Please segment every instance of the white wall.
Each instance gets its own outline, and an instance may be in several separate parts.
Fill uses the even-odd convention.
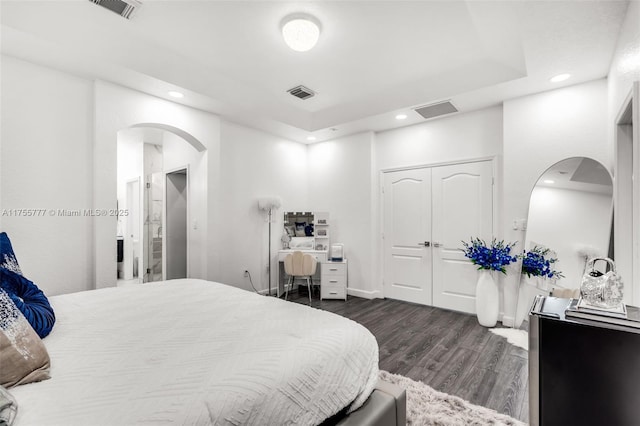
[[[307,146],[231,123],[223,120],[221,126],[221,147],[220,182],[222,190],[215,207],[219,212],[223,224],[214,236],[220,247],[220,273],[215,278],[220,282],[251,290],[249,280],[243,277],[243,270],[249,270],[255,287],[260,291],[268,288],[267,266],[268,262],[268,225],[265,214],[258,209],[257,200],[262,197],[281,197],[282,207],[275,212],[272,227],[271,287],[275,289],[277,281],[277,251],[282,247],[280,238],[283,232],[283,212],[309,210],[309,202],[314,196],[308,192],[307,169]]]
[[[371,165],[374,137],[374,133],[364,133],[337,140],[310,145],[308,149],[309,196],[310,210],[330,212],[330,243],[344,243],[348,264],[349,294],[365,297],[380,296],[374,285],[373,272],[373,248],[376,243],[378,234],[372,231],[373,212],[374,206],[372,192],[373,182]]]
[[[2,88],[1,109],[1,130],[0,201],[3,209],[47,209],[45,216],[29,217],[2,217],[2,230],[9,234],[23,273],[49,295],[93,289],[93,241],[91,217],[62,217],[55,213],[51,217],[49,210],[65,209],[72,210],[92,209],[93,153],[92,141],[93,125],[93,89],[91,81],[4,56],[1,61]],[[108,246],[115,258],[115,237]]]
[[[473,159],[501,154],[502,148],[502,107],[496,106],[487,109],[445,117],[420,124],[383,132],[376,134],[376,154],[377,160],[375,167],[377,171],[419,165],[428,165],[445,162],[452,162]]]
[[[504,103],[503,218],[503,237],[509,241],[518,241],[517,251],[522,251],[525,235],[523,231],[511,229],[513,220],[526,219],[528,215],[529,198],[532,190],[541,174],[550,166],[565,158],[580,156],[589,157],[600,162],[610,169],[612,164],[612,152],[608,143],[607,126],[607,80],[598,80],[587,83],[510,100]],[[504,322],[511,324],[514,316],[519,280],[519,265],[515,264],[510,270],[510,275],[503,277],[504,289]]]

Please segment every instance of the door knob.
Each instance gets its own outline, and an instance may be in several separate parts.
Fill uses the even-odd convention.
[[[426,246],[424,247],[429,247],[431,245],[430,242],[426,241],[425,242],[419,243],[417,244],[419,245]]]
[[[440,243],[434,242],[433,245],[433,247],[440,247],[443,245]]]

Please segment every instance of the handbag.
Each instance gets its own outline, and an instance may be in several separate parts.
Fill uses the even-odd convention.
[[[596,257],[589,260],[585,269],[580,288],[580,294],[581,298],[590,304],[597,307],[610,309],[619,307],[623,302],[623,283],[620,276],[617,274],[614,261],[609,258]],[[595,268],[596,261],[603,261],[607,262],[609,271],[604,274]]]

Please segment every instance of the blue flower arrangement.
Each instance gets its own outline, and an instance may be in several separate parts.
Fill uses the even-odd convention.
[[[478,265],[479,270],[485,269],[499,271],[506,274],[506,266],[518,260],[516,256],[511,256],[511,250],[516,243],[510,243],[506,244],[504,240],[498,241],[494,238],[489,246],[482,240],[478,238],[472,238],[470,243],[463,241],[464,249],[464,255],[471,260],[473,264]]]
[[[561,271],[553,270],[553,263],[557,262],[557,258],[552,258],[550,255],[551,250],[547,248],[542,248],[535,245],[531,250],[523,252],[521,256],[522,260],[522,273],[526,273],[528,277],[534,276],[538,276],[552,278],[562,278],[564,277]]]

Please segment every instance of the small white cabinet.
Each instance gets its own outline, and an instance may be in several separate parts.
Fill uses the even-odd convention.
[[[340,299],[347,300],[347,261],[344,260],[340,262],[329,261],[321,264],[321,300],[326,299]]]

